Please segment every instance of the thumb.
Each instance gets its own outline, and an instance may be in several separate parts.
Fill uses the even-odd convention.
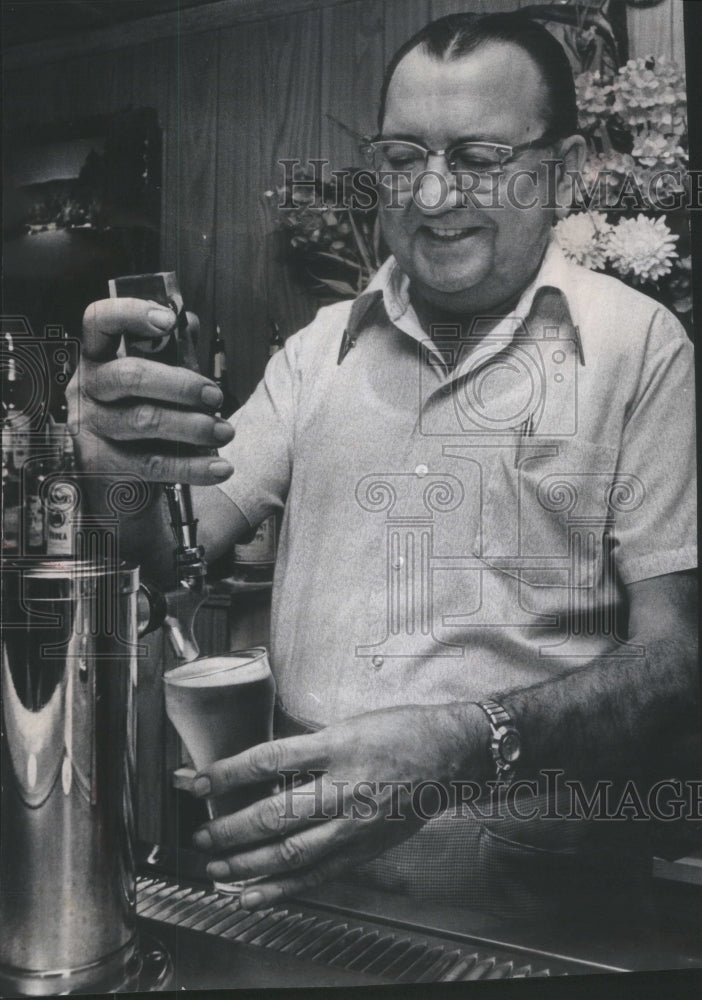
[[[162,338],[173,329],[176,319],[172,310],[157,303],[135,298],[116,298],[99,300],[90,304],[85,311],[83,319],[82,350],[85,357],[92,361],[107,361],[116,357],[122,335],[137,339],[146,340]]]

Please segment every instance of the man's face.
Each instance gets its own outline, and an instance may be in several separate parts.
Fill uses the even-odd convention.
[[[381,184],[381,215],[384,238],[411,282],[412,294],[436,306],[456,312],[472,312],[493,308],[518,294],[533,277],[549,237],[554,212],[541,207],[546,195],[546,169],[540,162],[549,151],[532,148],[506,167],[499,188],[501,208],[490,207],[492,197],[479,189],[462,205],[444,158],[429,157],[428,169],[445,175],[451,194],[438,201],[436,177],[423,182],[434,187],[415,198],[408,194],[399,197],[400,207],[388,207],[392,197]],[[539,138],[548,128],[542,117],[543,85],[537,66],[523,50],[509,43],[490,43],[457,60],[442,62],[416,49],[407,54],[395,70],[388,92],[382,137],[411,138],[432,150],[446,149],[459,140],[474,139],[517,145]],[[529,209],[507,204],[507,179],[517,170],[537,170],[538,181],[524,177],[515,189],[521,203],[539,202]]]

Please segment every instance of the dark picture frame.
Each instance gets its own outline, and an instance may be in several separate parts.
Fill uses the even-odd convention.
[[[23,315],[37,336],[47,324],[63,327],[68,336],[79,336],[83,311],[92,300],[106,297],[107,280],[117,275],[159,270],[160,258],[162,162],[162,132],[155,109],[146,108],[56,122],[28,124],[7,134],[3,159],[3,260],[2,315]]]

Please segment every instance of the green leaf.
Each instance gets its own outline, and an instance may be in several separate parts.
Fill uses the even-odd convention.
[[[322,258],[334,261],[347,267],[360,268],[357,262],[345,257],[342,257],[336,254],[324,251],[314,251],[314,258]]]
[[[315,275],[311,276],[322,284],[338,294],[346,296],[354,296],[357,294],[355,289],[346,282],[338,281],[332,279],[320,278]]]
[[[370,270],[371,270],[373,266],[366,248],[364,239],[357,226],[354,220],[351,211],[348,214],[348,220],[352,228],[358,250],[364,265]]]

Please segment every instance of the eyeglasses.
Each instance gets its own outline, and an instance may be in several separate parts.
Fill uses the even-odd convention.
[[[527,150],[551,145],[558,136],[553,132],[548,132],[529,142],[516,145],[481,141],[461,142],[443,150],[431,150],[413,141],[389,139],[366,140],[359,148],[376,170],[384,170],[413,173],[426,170],[429,156],[444,156],[451,172],[455,174],[468,173],[486,174],[499,171],[508,163]]]

